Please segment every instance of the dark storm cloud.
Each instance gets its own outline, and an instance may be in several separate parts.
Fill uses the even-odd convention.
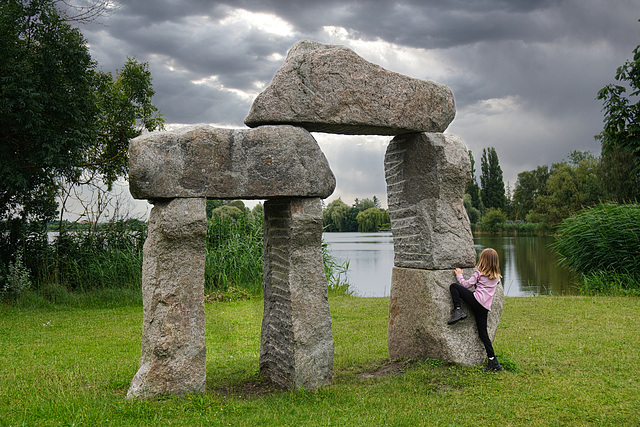
[[[305,39],[359,46],[364,52],[355,51],[366,56],[362,42],[393,43],[393,58],[386,67],[421,79],[433,79],[448,85],[454,92],[458,113],[449,131],[460,135],[479,158],[483,148],[493,146],[497,151],[507,179],[513,187],[518,172],[561,160],[573,149],[598,151],[598,144],[592,137],[602,129],[601,105],[595,99],[598,89],[613,81],[616,67],[632,55],[633,48],[640,42],[640,3],[636,0],[559,0],[555,1],[465,0],[338,1],[296,0],[158,1],[122,0],[120,8],[98,25],[82,28],[95,58],[104,69],[112,70],[122,65],[128,55],[150,63],[156,95],[155,100],[169,123],[191,123],[208,122],[241,126],[254,96],[274,75],[288,49],[298,40]],[[333,167],[352,164],[351,170],[339,172],[338,191],[367,197],[384,185],[379,166],[385,149],[371,149],[356,162],[348,162],[358,154],[353,142],[339,154],[334,147],[326,152]],[[270,15],[266,22],[280,23],[281,31],[271,31],[238,18],[237,9]],[[373,186],[362,177],[368,170],[377,170]],[[328,25],[345,29],[339,37],[324,31]],[[401,62],[410,54],[418,66]]]

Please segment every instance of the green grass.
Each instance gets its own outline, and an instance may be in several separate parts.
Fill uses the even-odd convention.
[[[84,425],[91,426],[206,425],[260,426],[292,425],[406,426],[423,425],[489,426],[524,425],[598,425],[637,426],[640,422],[640,356],[638,350],[640,299],[628,297],[552,297],[508,298],[495,342],[498,356],[511,370],[488,374],[476,368],[443,365],[433,360],[394,365],[387,363],[386,339],[388,298],[334,297],[330,299],[336,348],[333,385],[316,391],[276,391],[263,387],[257,379],[262,299],[206,304],[207,393],[180,398],[170,397],[146,401],[124,399],[139,361],[142,307],[126,307],[83,309],[66,306],[22,309],[0,304],[0,425]]]

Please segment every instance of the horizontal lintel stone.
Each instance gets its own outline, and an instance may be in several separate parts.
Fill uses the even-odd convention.
[[[129,147],[130,163],[130,191],[135,199],[205,198],[216,199],[263,199],[281,197],[329,197],[335,188],[335,178],[324,155],[312,135],[303,128],[286,125],[278,126],[263,126],[252,129],[230,129],[201,125],[173,131],[154,132],[142,135],[132,140]]]

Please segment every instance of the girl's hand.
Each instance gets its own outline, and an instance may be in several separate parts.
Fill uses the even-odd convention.
[[[455,274],[457,275],[459,274],[463,274],[463,270],[459,268],[456,268],[455,270]]]

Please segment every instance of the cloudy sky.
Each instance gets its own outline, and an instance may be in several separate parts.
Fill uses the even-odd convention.
[[[572,150],[588,150],[599,154],[599,143],[593,138],[602,128],[602,104],[595,99],[598,90],[613,81],[616,68],[632,56],[633,49],[640,43],[640,0],[412,0],[386,1],[342,0],[338,1],[298,0],[213,1],[201,0],[121,0],[120,5],[111,15],[81,29],[89,42],[92,55],[104,71],[116,70],[129,56],[149,63],[156,95],[154,100],[168,124],[208,123],[241,128],[254,97],[268,85],[292,45],[303,39],[348,46],[365,59],[399,73],[448,85],[455,95],[457,115],[447,132],[461,136],[475,156],[478,170],[483,148],[495,147],[507,182],[513,187],[519,172],[562,160]],[[346,202],[375,195],[386,201],[383,162],[388,137],[344,136],[314,134],[326,155],[337,178],[337,188],[329,200],[341,197]]]

